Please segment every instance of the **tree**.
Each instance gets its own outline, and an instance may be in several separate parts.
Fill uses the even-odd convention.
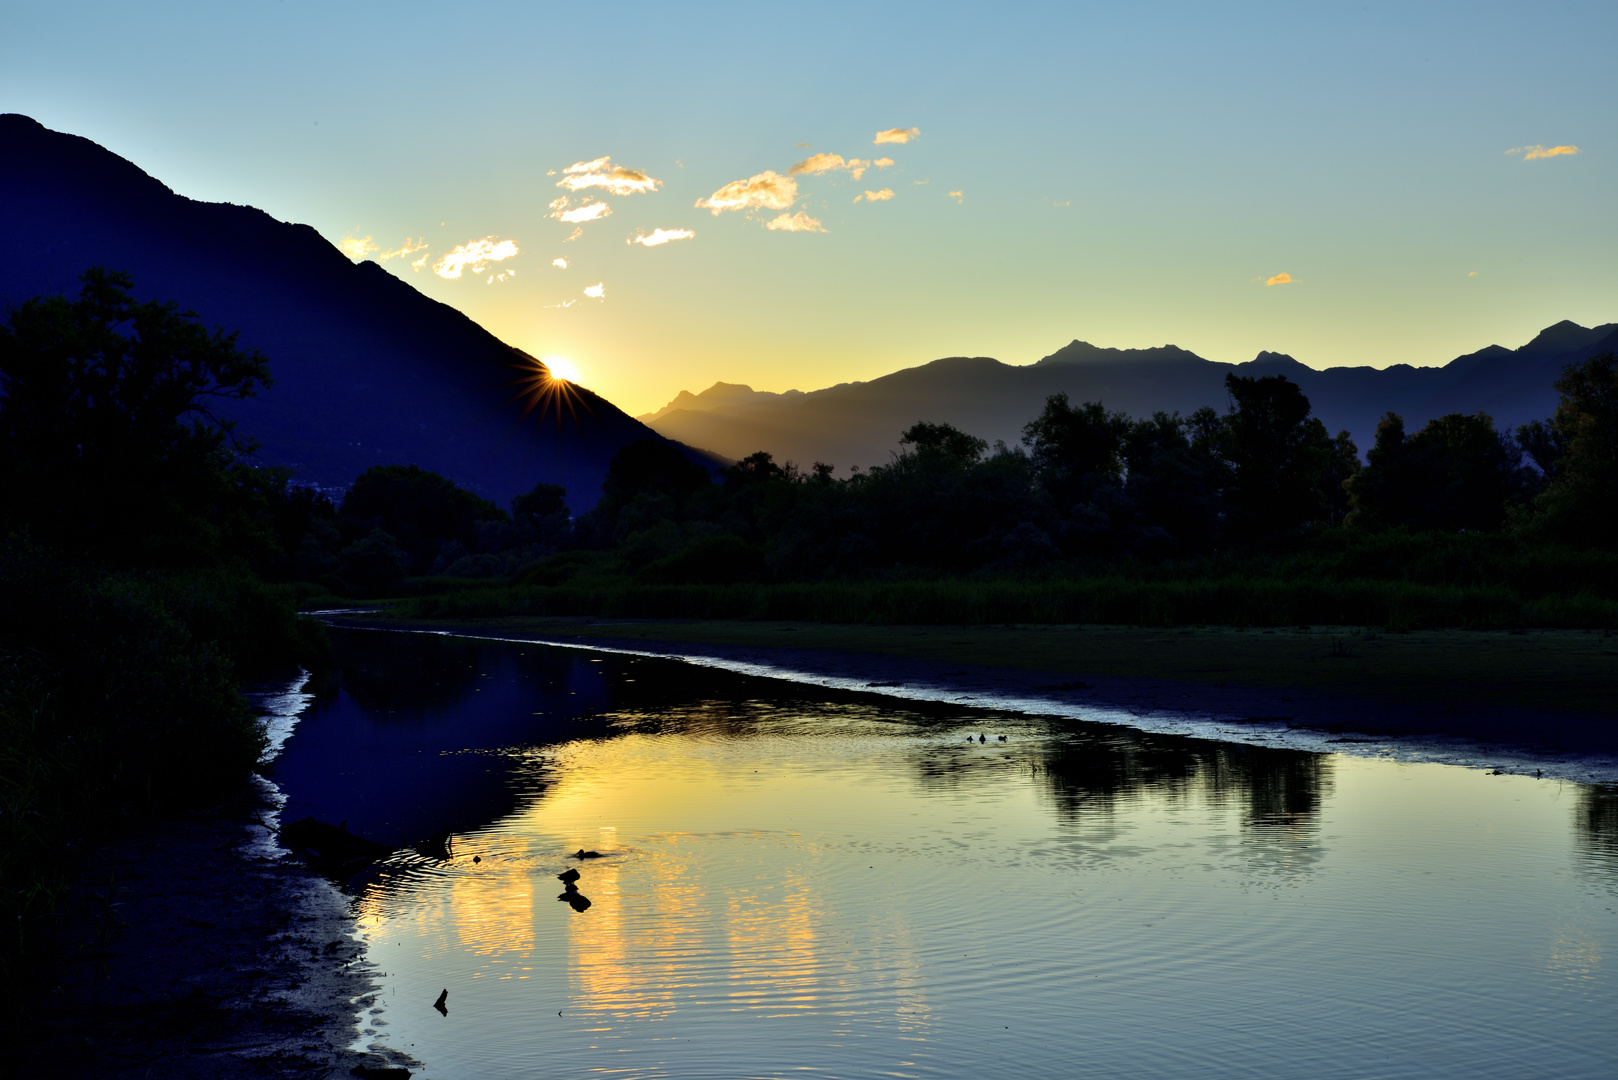
[[[239,453],[252,447],[233,439],[233,424],[214,413],[217,402],[247,398],[271,384],[267,360],[257,351],[237,349],[237,335],[203,328],[195,314],[165,303],[133,301],[130,276],[93,267],[83,275],[79,298],[39,297],[11,310],[0,334],[0,509],[7,529],[26,529],[41,540],[119,563],[197,561],[218,551],[221,518],[230,512],[241,476],[233,472]]]
[[[1368,463],[1348,484],[1352,502],[1351,523],[1372,528],[1402,525],[1419,530],[1493,530],[1504,524],[1509,504],[1530,489],[1530,477],[1521,465],[1522,449],[1495,429],[1491,417],[1481,412],[1475,415],[1451,414],[1434,419],[1413,436],[1405,437],[1402,417],[1389,412],[1378,425],[1376,443],[1368,454]]]
[[[478,548],[477,526],[479,522],[504,522],[508,516],[495,504],[457,486],[452,480],[415,466],[373,466],[355,480],[339,505],[338,516],[348,534],[362,540],[379,529],[407,553],[410,573],[426,573],[445,544],[458,543],[465,552]]]
[[[1618,542],[1618,355],[1610,352],[1591,357],[1579,365],[1568,365],[1554,385],[1561,395],[1553,421],[1555,439],[1565,452],[1555,460],[1550,485],[1536,501],[1542,527],[1571,540],[1608,545]]]
[[[1090,502],[1100,488],[1118,485],[1123,475],[1123,445],[1131,423],[1123,413],[1107,413],[1100,402],[1089,402],[1077,408],[1071,407],[1065,392],[1049,396],[1040,415],[1024,426],[1022,442],[1029,447],[1039,486],[1050,496],[1059,514],[1064,514],[1077,504]]]
[[[1227,374],[1226,383],[1231,399],[1221,438],[1221,452],[1231,470],[1231,486],[1227,501],[1231,533],[1247,540],[1272,535],[1329,518],[1331,508],[1325,493],[1325,479],[1336,458],[1333,443],[1321,421],[1310,416],[1310,403],[1299,387],[1283,376],[1245,377]]]

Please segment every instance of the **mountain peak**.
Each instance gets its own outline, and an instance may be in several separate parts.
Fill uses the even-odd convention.
[[[1536,352],[1559,353],[1583,348],[1608,335],[1614,328],[1613,324],[1591,328],[1586,328],[1570,320],[1562,320],[1543,330],[1533,339],[1521,348],[1518,352]]]

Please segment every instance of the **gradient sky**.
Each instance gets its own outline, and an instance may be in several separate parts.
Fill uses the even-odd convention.
[[[1267,348],[1314,366],[1435,364],[1495,342],[1514,347],[1561,318],[1589,325],[1618,320],[1618,89],[1611,58],[1618,4],[1449,4],[811,5],[288,3],[9,4],[0,19],[0,108],[97,141],[191,198],[251,204],[341,242],[370,243],[387,268],[533,354],[572,361],[580,381],[635,414],[722,379],[771,390],[813,389],[964,353],[1029,364],[1075,338],[1118,348],[1176,343],[1213,360],[1242,361]],[[434,273],[446,257],[483,239],[500,259],[466,262],[456,279]],[[752,208],[704,209],[728,185],[772,173],[752,186]],[[816,154],[839,155],[843,169],[789,172]],[[611,213],[575,224],[555,217],[599,202]],[[661,229],[693,232],[652,247],[631,241]],[[605,157],[611,165],[568,174],[568,167]],[[597,186],[557,187],[570,177],[598,177]]]

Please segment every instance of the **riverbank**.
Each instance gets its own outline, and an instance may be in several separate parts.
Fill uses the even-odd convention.
[[[1528,772],[1537,770],[1587,782],[1618,782],[1618,639],[1599,631],[1419,631],[1400,633],[1332,627],[1273,630],[1220,627],[1146,628],[1119,626],[885,626],[790,622],[572,619],[539,617],[444,621],[394,618],[377,611],[327,614],[333,624],[553,642],[673,655],[773,675],[890,694],[1111,720],[1139,727],[1310,748],[1354,750]]]
[[[348,1076],[353,1066],[413,1067],[415,1063],[351,1049],[360,1034],[358,1019],[373,1006],[378,983],[355,932],[349,898],[279,846],[272,833],[280,795],[270,783],[257,776],[237,797],[205,813],[154,820],[115,829],[78,861],[73,885],[58,906],[33,990],[9,1018],[15,1076],[48,1078],[168,1077],[183,1080],[243,1076],[274,1078]],[[283,713],[266,716],[273,737],[291,730],[282,692]]]

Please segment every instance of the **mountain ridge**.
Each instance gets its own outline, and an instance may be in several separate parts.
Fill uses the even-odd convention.
[[[295,482],[340,491],[371,464],[419,464],[501,503],[541,482],[561,483],[575,512],[594,505],[607,464],[621,445],[659,435],[586,388],[570,385],[568,417],[524,415],[516,383],[544,372],[543,363],[498,339],[459,310],[426,296],[372,261],[355,264],[310,226],[284,222],[255,207],[188,200],[123,158],[80,136],[51,131],[30,118],[5,113],[0,120],[0,301],[11,306],[35,295],[78,293],[78,274],[93,264],[132,274],[136,299],[170,301],[197,313],[206,325],[239,332],[239,347],[260,349],[270,361],[275,387],[225,410],[243,435],[260,441],[259,461],[292,467]]]
[[[1565,364],[1618,347],[1618,322],[1587,328],[1563,319],[1515,350],[1494,344],[1437,366],[1394,365],[1379,369],[1366,365],[1313,369],[1285,353],[1263,351],[1239,365],[1209,360],[1174,344],[1142,349],[1105,348],[1077,339],[1032,364],[1009,365],[989,357],[947,357],[864,381],[784,396],[726,383],[723,395],[683,392],[665,407],[642,418],[666,436],[736,459],[763,448],[782,460],[828,462],[842,466],[879,464],[895,452],[899,433],[916,421],[946,422],[985,439],[1014,445],[1049,393],[1066,392],[1075,403],[1092,400],[1141,418],[1157,411],[1189,413],[1201,406],[1226,407],[1225,375],[1284,375],[1299,384],[1330,431],[1348,430],[1363,454],[1372,443],[1377,422],[1387,410],[1400,413],[1412,431],[1434,417],[1454,412],[1489,412],[1503,430],[1551,414],[1557,397],[1551,384]]]

